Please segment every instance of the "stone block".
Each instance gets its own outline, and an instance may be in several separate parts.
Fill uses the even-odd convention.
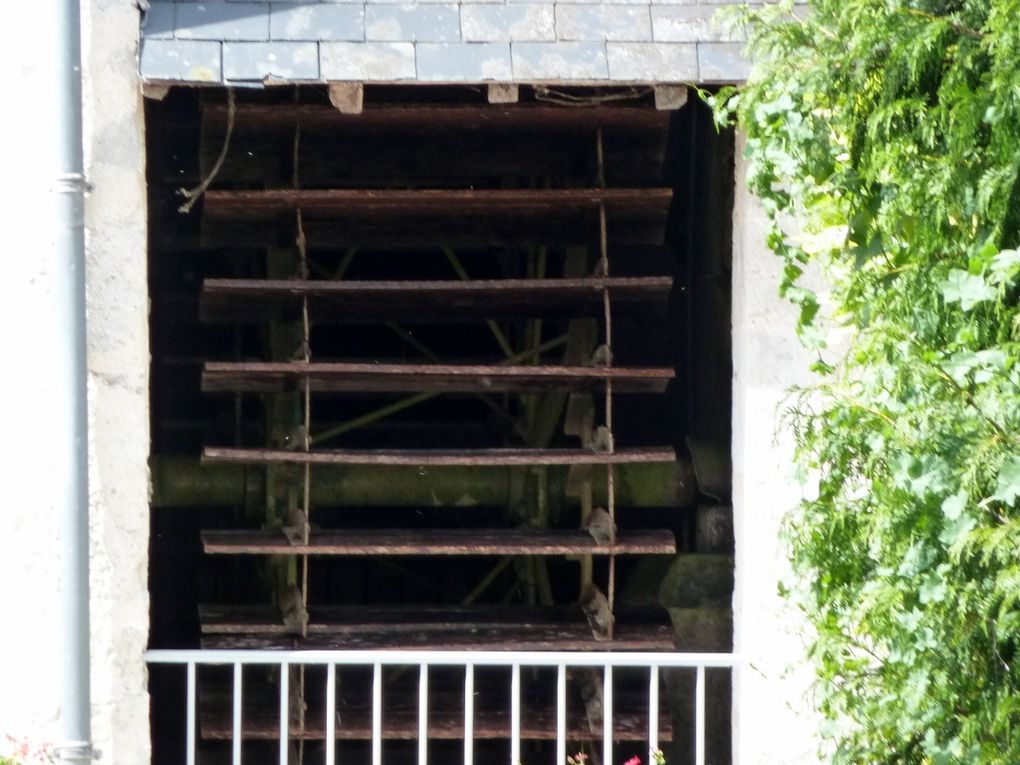
[[[419,79],[423,81],[442,82],[451,82],[497,80],[510,80],[512,75],[509,43],[418,43],[417,48],[417,69]]]
[[[321,77],[326,80],[348,80],[374,82],[401,80],[413,80],[416,75],[414,44],[402,42],[393,43],[383,42],[354,43],[350,42],[321,42],[320,47],[320,55]]]
[[[605,4],[612,5],[621,5],[640,6],[649,7],[649,0],[612,0],[608,3],[603,0],[557,0],[557,5],[561,4],[584,5],[601,5]],[[522,2],[527,0],[506,0],[507,3]],[[683,0],[688,2],[691,0]],[[529,1],[534,2],[534,0]]]
[[[270,21],[270,35],[272,40],[286,40],[309,41],[327,40],[360,41],[365,39],[365,13],[362,5],[339,4],[273,3]]]
[[[732,638],[733,628],[732,611],[728,606],[720,608],[667,608],[674,630],[677,650],[696,652],[727,652],[732,650]]]
[[[664,42],[696,42],[721,40],[723,35],[720,29],[713,24],[712,20],[718,10],[714,6],[692,6],[678,5],[660,6],[656,5],[651,8],[651,21],[654,40]]]
[[[695,44],[609,42],[607,46],[610,79],[651,82],[671,82],[694,81],[698,79],[697,52]]]
[[[734,551],[734,537],[732,507],[725,505],[714,505],[704,504],[698,506],[696,510],[695,546],[697,553],[731,555]]]
[[[609,75],[605,47],[604,43],[579,42],[555,42],[551,43],[516,43],[512,44],[513,74],[515,80],[555,81],[560,80],[605,80]]]
[[[295,80],[319,80],[318,45],[313,42],[274,42],[268,43],[236,42],[224,43],[223,56],[223,67],[224,79],[228,81],[261,81],[268,78]]]
[[[195,82],[220,82],[222,74],[221,65],[221,46],[220,42],[146,39],[142,41],[140,63],[141,74],[143,78],[158,80],[177,80]]]
[[[387,5],[369,5],[366,9],[366,39],[381,41],[436,42],[451,42],[460,40],[460,27],[459,6],[452,4],[409,4]]]
[[[560,4],[556,6],[556,34],[558,40],[581,41],[650,41],[653,37],[649,10],[649,6],[627,5],[602,5]]]
[[[173,38],[175,26],[175,4],[165,3],[153,3],[142,17],[141,34],[144,39],[166,39]]]
[[[176,38],[183,39],[224,41],[265,41],[269,39],[269,13],[270,7],[268,3],[234,2],[200,2],[196,3],[181,3],[176,5]]]
[[[697,48],[699,75],[700,80],[707,83],[722,82],[741,82],[747,79],[750,68],[750,63],[744,53],[744,44],[737,42],[711,42],[707,43],[698,43]]]
[[[551,41],[555,39],[555,23],[554,8],[553,4],[523,3],[507,5],[464,5],[461,9],[461,25],[462,33],[464,41]]]
[[[664,608],[692,609],[713,608],[730,608],[734,583],[733,574],[733,557],[726,555],[681,554],[675,557],[664,577],[659,588],[659,601]]]

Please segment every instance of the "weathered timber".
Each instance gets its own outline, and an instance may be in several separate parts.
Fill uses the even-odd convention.
[[[529,627],[522,629],[504,625],[473,628],[466,630],[452,627],[400,632],[380,628],[346,632],[342,634],[310,633],[307,637],[248,633],[203,635],[200,646],[207,649],[250,650],[447,650],[468,651],[491,650],[506,651],[531,650],[568,651],[669,651],[676,648],[675,633],[671,625],[629,625],[615,627],[613,639],[599,640],[593,637],[588,623],[575,625]]]
[[[344,606],[311,604],[309,608],[310,618],[307,635],[364,635],[374,632],[389,634],[423,633],[446,630],[472,631],[476,630],[514,628],[524,634],[527,630],[552,627],[564,630],[565,634],[576,627],[579,634],[587,633],[588,642],[592,641],[585,617],[580,607],[573,605],[546,606],[444,605],[426,605],[378,606],[368,605]],[[202,635],[232,634],[292,636],[281,619],[278,607],[265,604],[205,604],[198,606]],[[669,626],[664,609],[625,609],[616,610],[617,618],[632,627],[635,633],[642,629],[649,633],[649,645],[662,646],[662,627]]]
[[[603,290],[609,290],[615,315],[653,312],[662,309],[674,282],[670,276],[654,277],[598,277],[574,279],[511,279],[464,281],[330,281],[207,279],[203,284],[200,304],[201,316],[204,321],[256,323],[278,320],[296,315],[307,298],[310,315],[318,324],[327,321],[365,321],[387,319],[424,322],[531,317],[575,317],[603,311]]]
[[[417,649],[588,650],[669,650],[674,646],[674,637],[664,609],[616,609],[618,625],[613,639],[607,643],[594,638],[579,606],[528,607],[524,606],[309,606],[310,619],[306,638],[297,638],[289,633],[276,607],[267,605],[201,605],[200,616],[203,644],[207,647],[356,647],[360,649]]]
[[[433,217],[488,216],[510,214],[541,215],[560,215],[568,211],[592,211],[604,206],[609,215],[634,211],[666,213],[674,196],[670,188],[634,188],[576,189],[506,189],[486,190],[445,189],[390,190],[367,189],[273,189],[258,191],[207,191],[204,198],[204,218],[211,221],[222,220],[244,221],[259,220],[300,210],[310,217],[359,218],[371,217],[392,219],[411,213]]]
[[[281,108],[273,105],[238,104],[235,120],[237,130],[276,130],[292,128],[299,125],[304,129],[330,129],[336,127],[358,127],[387,128],[419,132],[436,129],[465,131],[483,128],[562,130],[573,132],[598,128],[623,128],[662,131],[669,126],[669,114],[639,106],[603,106],[581,109],[542,105],[437,105],[419,104],[397,105],[367,104],[360,114],[345,114],[327,105],[297,104]],[[226,124],[227,105],[208,103],[203,107],[203,116],[211,125]]]
[[[315,465],[311,501],[316,507],[417,507],[514,506],[525,494],[529,472],[527,467],[497,466],[448,467],[433,471],[422,471],[417,467],[386,467],[339,465]],[[153,506],[175,508],[242,505],[261,502],[265,492],[263,466],[246,464],[204,463],[192,457],[155,456],[150,460]],[[682,457],[674,462],[617,465],[614,470],[617,505],[624,507],[681,507],[693,505],[699,497],[690,461]],[[563,496],[567,477],[567,467],[549,467],[547,474],[549,497]],[[605,471],[594,471],[594,503],[606,504]],[[577,503],[576,497],[568,497],[564,501]]]
[[[464,736],[464,702],[462,694],[446,692],[429,694],[428,738],[460,741]],[[233,734],[230,690],[224,686],[203,691],[200,712],[202,737],[212,741],[230,739]],[[616,741],[639,742],[648,737],[648,699],[631,694],[619,694],[613,719],[613,736]],[[242,719],[242,737],[251,741],[275,741],[279,736],[279,710],[272,705],[274,688],[266,687],[254,704],[245,707]],[[389,694],[382,717],[381,735],[388,741],[416,741],[418,734],[418,707],[406,701],[409,694]],[[524,698],[521,705],[520,736],[527,741],[552,741],[556,736],[556,711],[549,698],[550,692],[544,699]],[[365,700],[342,695],[337,704],[337,738],[341,741],[365,741],[372,737],[371,706]],[[497,700],[475,699],[473,737],[479,739],[510,738],[510,712],[506,704],[499,704]],[[325,734],[325,714],[316,701],[307,712],[303,726],[292,722],[289,737],[295,741],[321,741]],[[593,730],[582,709],[570,707],[567,714],[567,737],[574,741],[600,741],[603,728]],[[659,717],[659,738],[667,742],[673,736],[670,716],[661,710]]]
[[[552,175],[558,177],[563,187],[582,186],[589,182],[585,160],[589,149],[568,132],[504,131],[495,137],[491,131],[457,132],[436,132],[428,139],[428,152],[422,152],[420,139],[399,141],[377,131],[344,131],[339,135],[335,132],[303,132],[298,162],[299,176],[305,188],[331,188],[342,178],[346,188],[389,188],[502,187],[500,182],[511,178],[524,180]],[[254,134],[235,130],[229,151],[217,177],[218,185],[227,188],[271,188],[288,185],[290,161],[280,153],[280,134],[269,131]],[[634,132],[625,132],[605,148],[609,186],[631,187],[644,185],[648,180],[662,177],[665,142],[665,132],[657,140],[637,141]],[[194,175],[182,176],[175,170],[166,175],[165,182],[174,187],[190,183],[197,185],[203,179],[195,167]],[[207,145],[206,167],[219,159],[220,143]]]
[[[463,694],[445,692],[429,694],[428,738],[439,740],[458,740],[464,737]],[[204,690],[200,709],[201,737],[210,740],[229,740],[232,736],[231,702],[229,688],[225,686],[221,689]],[[614,716],[614,739],[618,741],[643,741],[648,734],[647,701],[642,695],[618,694]],[[336,739],[341,740],[369,740],[372,736],[371,705],[365,700],[340,693],[337,703]],[[386,740],[418,740],[418,706],[408,701],[406,693],[387,696],[382,722],[382,738]],[[549,700],[524,699],[520,722],[520,736],[526,740],[553,740],[556,736],[556,713]],[[277,740],[279,736],[279,709],[259,698],[258,703],[246,705],[243,711],[241,735],[244,740]],[[508,739],[510,735],[510,713],[506,704],[480,703],[475,699],[473,734],[476,740]],[[324,712],[317,699],[306,715],[304,726],[292,725],[288,737],[293,740],[322,740],[325,736]],[[573,741],[596,741],[601,739],[603,729],[592,730],[582,709],[571,708],[567,716],[567,737]],[[659,726],[660,740],[667,741],[673,736],[669,714],[660,713]],[[246,692],[245,698],[252,696],[272,700],[274,691],[270,686],[261,694]]]
[[[395,222],[392,218],[355,215],[328,219],[308,218],[303,223],[308,248],[360,247],[421,250],[423,243],[439,241],[453,248],[592,245],[597,242],[598,212],[592,209],[568,214],[562,211],[541,216],[516,214],[443,216],[406,212]],[[160,244],[167,251],[262,247],[279,235],[280,221],[271,219],[203,221],[200,237],[192,238],[180,232],[171,232]],[[631,246],[661,246],[665,235],[666,210],[629,210],[622,213],[609,214],[608,243],[610,247]]]
[[[594,465],[673,462],[677,457],[671,447],[653,447],[621,449],[609,453],[582,449],[541,449],[511,448],[455,450],[449,449],[362,450],[344,449],[322,449],[311,451],[268,449],[246,449],[222,447],[204,447],[203,461],[250,464],[368,465],[378,466],[435,467],[571,465],[585,464]]]
[[[202,531],[203,550],[209,554],[248,554],[271,555],[281,554],[336,555],[439,555],[450,556],[477,555],[672,554],[676,552],[675,538],[670,530],[629,530],[619,532],[613,545],[596,542],[585,530],[535,529],[358,529],[313,532],[306,544],[293,544],[284,533],[278,530],[232,530]]]
[[[676,373],[670,368],[585,367],[518,365],[464,365],[297,362],[206,362],[202,375],[202,391],[207,392],[254,392],[265,393],[295,391],[366,393],[393,392],[442,392],[446,393],[577,391],[600,390],[605,381],[612,381],[615,392],[661,393]]]

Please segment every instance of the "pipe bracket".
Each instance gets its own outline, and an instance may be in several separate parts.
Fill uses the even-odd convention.
[[[82,173],[60,173],[55,177],[51,186],[52,193],[73,194],[83,194],[92,190],[90,185]]]
[[[63,763],[90,763],[101,758],[101,751],[97,749],[88,741],[67,741],[55,747],[54,752],[56,762]]]

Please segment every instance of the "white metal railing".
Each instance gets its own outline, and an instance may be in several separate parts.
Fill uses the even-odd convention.
[[[242,765],[243,667],[248,666],[274,666],[280,669],[279,712],[279,763],[288,765],[289,739],[289,667],[294,666],[326,667],[325,740],[334,744],[326,746],[325,765],[336,765],[336,685],[337,667],[372,667],[371,765],[382,765],[382,667],[387,666],[419,667],[418,740],[418,764],[427,765],[428,680],[430,667],[458,667],[464,669],[464,765],[473,765],[475,667],[500,667],[511,669],[510,704],[510,765],[519,765],[521,748],[521,668],[553,667],[557,669],[556,694],[556,765],[564,765],[567,755],[567,668],[601,668],[603,672],[603,764],[612,765],[614,669],[648,669],[648,750],[659,749],[659,674],[662,669],[695,669],[695,718],[693,722],[695,765],[705,765],[706,689],[706,668],[736,669],[740,662],[739,655],[724,653],[699,653],[499,651],[378,651],[356,650],[323,651],[247,650],[151,650],[146,653],[149,664],[180,665],[186,667],[186,765],[196,765],[197,670],[198,666],[233,666],[232,725],[232,765]]]

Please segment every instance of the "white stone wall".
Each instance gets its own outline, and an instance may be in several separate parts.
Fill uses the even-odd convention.
[[[135,0],[91,0],[83,2],[85,154],[85,173],[91,188],[86,200],[86,259],[90,417],[90,510],[93,737],[109,765],[135,765],[149,762],[149,721],[144,652],[148,642],[149,614],[148,582],[149,486],[149,357],[144,120],[138,68],[138,8]]]
[[[746,659],[734,686],[734,762],[743,765],[805,765],[819,762],[815,718],[810,711],[810,671],[804,662],[806,627],[796,611],[778,595],[778,583],[789,574],[789,565],[779,538],[782,517],[800,500],[800,490],[792,476],[792,438],[781,426],[781,410],[789,387],[808,381],[810,357],[795,336],[796,308],[777,297],[782,261],[765,247],[766,217],[759,203],[745,187],[746,163],[742,158],[744,142],[738,138],[733,236],[733,423],[732,440],[735,549],[734,650]]]
[[[92,718],[94,740],[108,764],[143,765],[149,761],[148,702],[143,656],[148,632],[147,556],[148,534],[148,352],[143,128],[138,67],[138,10],[133,0],[95,0],[83,3],[86,176],[92,187],[86,202],[89,401]],[[54,246],[55,221],[52,188],[58,169],[53,161],[58,119],[52,94],[53,72],[60,58],[53,14],[60,3],[38,1],[19,8],[18,23],[5,25],[0,43],[8,80],[4,92],[18,107],[5,119],[4,270],[0,315],[5,356],[0,457],[5,485],[0,542],[0,587],[4,614],[0,621],[0,754],[5,753],[6,735],[55,744],[62,693],[55,636],[63,587],[56,552],[63,533],[56,510],[64,500],[65,468],[57,456],[67,395],[64,378],[68,341],[52,320],[61,297]]]

